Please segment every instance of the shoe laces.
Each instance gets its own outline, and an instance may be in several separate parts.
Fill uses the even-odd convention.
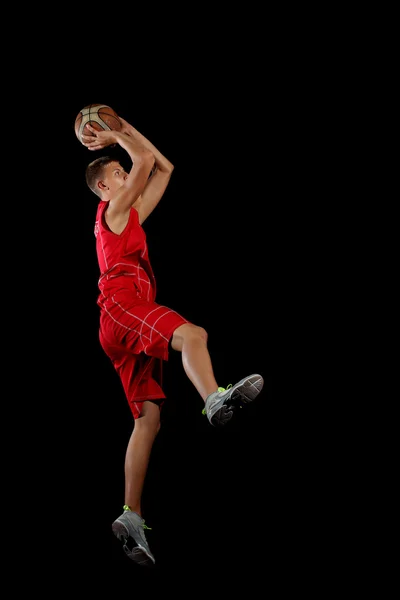
[[[142,525],[143,529],[152,530],[152,528],[148,527],[143,520]],[[124,512],[129,511],[131,511],[130,507],[128,505],[124,505],[123,508]]]
[[[232,384],[227,384],[229,385],[225,388],[221,387],[218,387],[217,391],[219,392],[223,392],[226,391],[232,387]],[[206,414],[206,410],[207,409],[203,408],[202,413],[204,415]]]

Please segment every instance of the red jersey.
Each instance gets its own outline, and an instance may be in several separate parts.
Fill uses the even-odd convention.
[[[152,268],[149,261],[148,251],[145,233],[139,222],[139,216],[136,208],[131,208],[129,219],[124,231],[118,235],[112,232],[108,227],[105,221],[104,214],[109,202],[100,201],[97,210],[94,232],[96,237],[96,248],[100,273],[99,284],[100,294],[98,300],[99,306],[103,305],[105,299],[117,289],[136,290],[143,299],[151,302],[155,300],[156,292],[156,284]]]

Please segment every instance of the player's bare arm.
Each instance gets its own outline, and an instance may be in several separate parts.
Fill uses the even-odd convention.
[[[122,124],[121,132],[125,133],[152,152],[155,159],[155,170],[151,177],[147,182],[143,192],[134,205],[139,215],[139,222],[143,223],[160,201],[167,187],[174,169],[174,165],[142,134],[124,119],[119,117]]]
[[[130,210],[134,204],[137,211],[138,209],[135,204],[143,192],[155,163],[155,158],[152,152],[136,139],[128,134],[112,130],[97,131],[89,125],[86,126],[93,134],[93,136],[82,136],[82,140],[85,146],[91,150],[97,150],[113,144],[117,143],[128,153],[132,163],[132,167],[123,184],[109,201],[109,205],[106,212],[106,219],[111,230],[117,233],[121,232],[125,226],[129,217]],[[118,172],[119,165],[116,162],[115,168]],[[116,175],[121,176],[117,172]]]

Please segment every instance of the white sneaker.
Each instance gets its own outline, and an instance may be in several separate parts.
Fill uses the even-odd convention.
[[[155,563],[155,558],[151,552],[145,536],[144,529],[151,529],[145,525],[145,521],[135,512],[129,510],[124,508],[124,513],[113,522],[112,527],[113,532],[116,537],[123,542],[123,548],[128,557],[134,561],[142,565],[148,566]]]
[[[219,387],[217,391],[208,396],[205,403],[205,407],[202,412],[207,415],[210,422],[213,426],[221,426],[225,424],[232,418],[234,410],[239,406],[253,401],[263,388],[264,382],[263,377],[258,374],[253,374],[243,379],[233,386],[230,385],[226,388]]]

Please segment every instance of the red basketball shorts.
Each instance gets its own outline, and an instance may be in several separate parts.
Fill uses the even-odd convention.
[[[124,290],[116,293],[102,303],[100,318],[100,325],[99,336],[101,346],[112,362],[119,376],[134,419],[138,418],[141,412],[141,403],[146,400],[159,400],[161,405],[166,397],[162,387],[162,362],[168,360],[169,352],[169,343],[175,329],[181,325],[190,322],[177,312],[165,306],[152,302],[148,302],[139,298],[132,298],[132,294]]]

